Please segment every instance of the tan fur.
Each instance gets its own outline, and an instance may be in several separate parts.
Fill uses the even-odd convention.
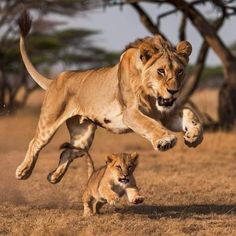
[[[64,71],[53,80],[47,80],[44,76],[40,75],[32,65],[26,53],[25,46],[25,37],[30,27],[25,20],[22,29],[27,29],[22,34],[20,42],[21,55],[28,71],[35,81],[47,91],[43,104],[37,129],[34,137],[30,143],[25,159],[16,170],[16,179],[25,179],[29,177],[37,160],[40,151],[51,139],[58,128],[66,121],[71,137],[70,145],[74,148],[65,148],[61,155],[58,167],[48,175],[48,180],[52,183],[59,182],[73,159],[84,155],[82,150],[89,150],[92,143],[97,125],[116,133],[123,133],[133,131],[149,140],[155,149],[165,151],[174,146],[177,139],[169,130],[183,131],[187,146],[196,146],[203,140],[202,127],[196,116],[191,110],[183,111],[177,111],[173,109],[175,104],[174,100],[179,97],[184,77],[184,70],[191,52],[191,44],[185,41],[178,43],[176,48],[159,36],[148,37],[135,42],[121,55],[120,61],[116,66],[83,71]]]
[[[114,154],[107,157],[106,161],[107,165],[93,172],[88,181],[86,189],[83,195],[84,212],[84,216],[89,216],[89,215],[98,213],[100,208],[107,202],[112,205],[118,202],[121,197],[126,194],[130,203],[136,204],[143,203],[144,197],[140,196],[133,173],[137,165],[138,157],[137,153],[130,154],[124,153],[119,154]]]

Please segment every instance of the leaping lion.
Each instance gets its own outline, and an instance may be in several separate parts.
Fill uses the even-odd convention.
[[[16,171],[16,179],[27,179],[31,174],[38,158],[40,150],[47,145],[59,127],[66,122],[70,135],[70,143],[63,146],[64,150],[61,154],[58,167],[48,175],[49,182],[56,183],[60,181],[73,159],[84,155],[89,149],[92,143],[96,129],[98,125],[115,133],[124,133],[133,131],[150,141],[154,148],[164,152],[176,145],[177,137],[170,131],[183,132],[186,145],[194,147],[201,143],[203,136],[203,130],[198,118],[189,108],[175,111],[174,107],[179,97],[184,80],[185,69],[192,50],[191,44],[186,41],[179,42],[175,48],[167,41],[158,35],[137,40],[129,45],[121,56],[119,63],[113,66],[83,71],[66,71],[61,73],[53,80],[47,78],[40,74],[32,64],[25,49],[25,38],[30,31],[31,19],[27,12],[23,12],[19,20],[19,26],[21,31],[20,42],[20,50],[23,61],[28,72],[31,76],[46,92],[36,132],[29,145],[25,158]]]

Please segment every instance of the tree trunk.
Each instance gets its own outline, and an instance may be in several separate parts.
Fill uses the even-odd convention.
[[[236,67],[233,72],[230,73],[230,78],[224,81],[224,82],[220,89],[219,95],[218,108],[219,122],[222,128],[226,130],[230,130],[230,128],[236,124]],[[236,66],[236,62],[235,65]]]
[[[0,74],[1,72],[0,77],[0,114],[4,113],[6,108],[5,100],[6,84],[5,72],[0,67]]]

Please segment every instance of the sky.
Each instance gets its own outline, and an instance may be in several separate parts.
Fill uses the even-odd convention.
[[[138,15],[134,9],[130,5],[125,5],[121,10],[118,6],[114,7],[107,7],[105,10],[100,8],[99,9],[91,10],[85,13],[78,13],[75,17],[65,18],[70,27],[87,28],[97,30],[101,32],[95,39],[94,43],[96,46],[100,46],[110,50],[121,51],[124,49],[127,44],[138,38],[142,38],[150,34],[141,23]],[[174,45],[178,43],[177,33],[178,33],[179,22],[181,15],[176,13],[161,21],[161,29]],[[227,20],[219,33],[223,40],[227,45],[235,41],[236,41],[236,17],[234,16]],[[193,52],[190,58],[190,63],[194,63],[202,40],[201,37],[196,30],[192,27],[189,21],[187,29],[187,40],[193,45]],[[146,3],[142,5],[151,16],[156,23],[156,16],[161,13],[171,8],[166,6],[162,7],[158,7],[155,5]],[[212,66],[220,64],[220,61],[214,52],[210,51],[207,61],[208,65]],[[213,10],[210,6],[206,6],[206,10],[200,9],[204,15],[210,17],[214,15]]]

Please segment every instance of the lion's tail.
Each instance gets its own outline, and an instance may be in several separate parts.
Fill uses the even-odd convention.
[[[87,149],[86,148],[84,149],[78,149],[76,150],[79,150],[80,154],[81,155],[77,157],[80,157],[85,155],[86,157],[88,169],[88,179],[89,179],[95,170],[94,165],[94,163],[91,156],[90,155]],[[75,149],[77,148],[73,147],[70,143],[67,142],[63,144],[60,147],[60,149]]]
[[[32,20],[31,20],[30,16],[26,10],[24,10],[21,15],[18,21],[18,23],[20,30],[21,34],[20,39],[20,50],[22,58],[27,70],[30,75],[39,86],[45,90],[48,88],[52,80],[49,79],[40,74],[32,64],[27,54],[25,47],[25,39],[29,32],[32,24]]]
[[[88,180],[90,178],[93,173],[95,169],[94,167],[94,163],[92,159],[92,158],[88,152],[87,151],[86,160],[87,158],[88,172]]]

